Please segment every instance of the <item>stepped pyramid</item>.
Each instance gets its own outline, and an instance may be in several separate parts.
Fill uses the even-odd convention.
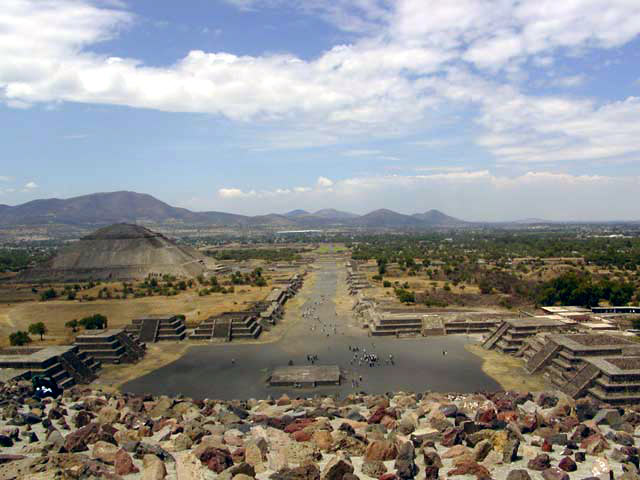
[[[177,244],[163,235],[138,225],[126,224],[115,224],[100,229],[63,249],[52,259],[37,267],[26,271],[17,277],[15,281],[25,283],[54,281],[63,282],[97,280],[110,281],[120,281],[141,280],[149,276],[160,276],[168,274],[178,277],[195,277],[205,273],[216,266],[214,262],[193,248]]]

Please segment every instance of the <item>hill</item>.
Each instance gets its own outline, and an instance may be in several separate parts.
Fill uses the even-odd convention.
[[[353,224],[360,226],[377,228],[410,227],[418,227],[424,224],[421,220],[408,215],[401,214],[387,209],[379,209],[352,220]]]
[[[336,225],[348,227],[381,228],[426,228],[442,226],[460,226],[466,223],[436,210],[431,210],[421,214],[407,215],[385,209],[377,210],[361,216],[348,212],[332,209],[323,209],[312,213],[298,208],[282,215],[275,214],[248,216],[215,211],[196,212],[183,208],[174,207],[147,194],[125,191],[105,193],[97,193],[65,199],[39,199],[15,206],[0,205],[0,226],[31,225],[49,225],[53,224],[96,227],[119,223],[173,224],[240,227],[301,227],[306,228]]]
[[[438,210],[433,209],[424,213],[420,213],[412,215],[412,217],[418,219],[424,223],[435,226],[455,226],[468,223],[453,217],[447,215]]]

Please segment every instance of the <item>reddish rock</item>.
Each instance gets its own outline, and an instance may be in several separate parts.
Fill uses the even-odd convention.
[[[489,470],[485,467],[472,460],[473,459],[466,458],[457,463],[455,468],[447,472],[447,476],[466,475],[475,475],[479,479],[490,479],[491,477]]]
[[[292,435],[293,439],[298,442],[306,442],[311,440],[312,435],[310,432],[302,430],[297,430],[299,431],[295,431]]]
[[[552,452],[552,445],[546,438],[543,443],[541,448],[543,452]]]
[[[134,473],[138,473],[139,469],[135,466],[129,454],[125,450],[121,448],[116,452],[115,459],[115,470],[116,474],[122,476]]]
[[[209,469],[217,473],[221,473],[224,470],[233,465],[233,460],[229,452],[225,450],[213,447],[207,447],[198,453],[198,459],[204,464],[206,464]]]
[[[393,473],[388,473],[381,475],[378,480],[398,480],[398,477]]]
[[[531,470],[542,471],[550,467],[550,457],[546,454],[540,454],[534,458],[529,461],[527,467]]]
[[[385,461],[392,460],[396,459],[398,452],[395,444],[387,440],[378,440],[370,443],[367,448],[364,456],[366,460],[372,461],[374,460]]]
[[[568,472],[572,472],[577,470],[577,466],[575,462],[571,457],[565,456],[560,461],[558,465],[558,467],[564,471]]]
[[[314,423],[314,419],[308,418],[300,418],[302,419],[297,419],[285,427],[284,430],[287,433],[293,433],[301,430],[313,423]]]
[[[458,428],[451,428],[446,430],[443,434],[441,442],[443,446],[450,447],[462,443],[462,439],[463,435],[462,431]]]
[[[604,437],[599,433],[594,433],[594,434],[584,439],[580,445],[580,447],[586,451],[586,453],[594,455],[601,453],[609,447],[608,443]]]
[[[383,407],[379,407],[370,417],[367,421],[370,424],[375,424],[380,423],[380,422],[385,415],[387,410]]]
[[[492,406],[484,406],[479,408],[476,414],[475,421],[479,423],[489,424],[498,417],[495,410]]]
[[[513,411],[500,411],[497,416],[498,420],[504,421],[508,423],[511,422],[516,422],[518,418],[518,416],[517,412]]]

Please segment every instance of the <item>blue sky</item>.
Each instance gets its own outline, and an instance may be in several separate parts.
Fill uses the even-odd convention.
[[[500,220],[533,217],[556,219],[640,219],[637,197],[640,173],[640,3],[623,0],[456,0],[205,0],[180,2],[153,0],[6,0],[0,23],[0,139],[4,149],[0,166],[0,203],[13,205],[37,198],[67,197],[99,191],[132,190],[151,194],[171,204],[198,210],[219,210],[252,214],[333,207],[362,213],[384,207],[410,213],[436,208],[469,220]]]

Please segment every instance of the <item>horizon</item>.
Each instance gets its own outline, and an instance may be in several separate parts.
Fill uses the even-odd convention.
[[[0,26],[0,135],[6,160],[0,170],[0,204],[15,205],[42,198],[67,198],[102,191],[143,191],[169,204],[195,211],[217,211],[251,215],[323,207],[362,214],[381,208],[414,213],[435,209],[464,220],[494,222],[533,218],[562,222],[638,221],[640,215],[636,199],[640,175],[640,5],[621,0],[577,0],[565,3],[505,0],[497,6],[483,0],[444,1],[384,0],[345,1],[215,0],[184,5],[159,0],[61,0],[43,3],[32,0],[7,0]]]
[[[533,223],[578,223],[597,224],[614,223],[618,222],[625,223],[635,223],[640,221],[640,219],[629,218],[625,219],[620,218],[581,220],[577,219],[565,219],[557,220],[534,217],[523,217],[499,220],[491,220],[460,218],[440,209],[434,208],[430,208],[420,211],[407,211],[392,209],[385,207],[380,207],[365,211],[354,211],[331,207],[323,207],[319,208],[315,207],[310,209],[295,208],[285,211],[270,211],[253,215],[231,211],[186,209],[196,213],[218,212],[250,217],[273,215],[286,216],[291,213],[302,211],[312,215],[328,210],[332,210],[341,213],[358,216],[362,216],[382,210],[386,210],[408,216],[433,212],[439,213],[467,223],[489,224],[496,223],[514,223],[531,221]],[[105,195],[121,193],[133,193],[139,195],[148,195],[156,200],[176,208],[186,208],[173,205],[148,193],[125,190],[120,191],[102,192],[96,192],[75,197],[69,197],[61,198],[57,197],[33,199],[22,204],[10,205],[0,203],[0,206],[17,207],[26,203],[37,201],[60,200],[68,200],[79,197],[95,195]]]

